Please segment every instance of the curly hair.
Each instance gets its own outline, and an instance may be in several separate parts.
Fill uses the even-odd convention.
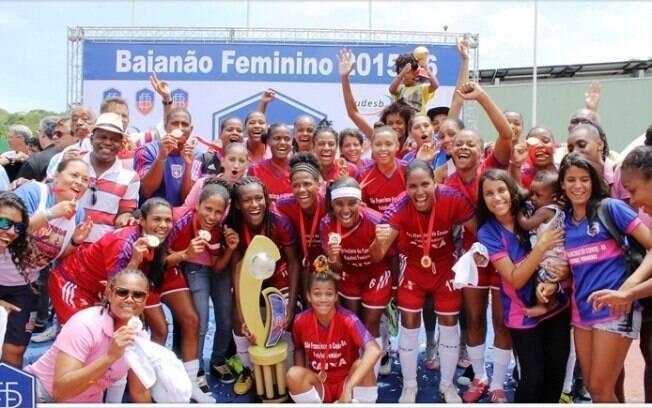
[[[31,284],[29,277],[29,269],[32,268],[36,253],[28,233],[24,232],[16,237],[16,239],[7,247],[11,256],[12,261],[25,280],[26,284]],[[20,212],[21,216],[21,222],[27,227],[29,224],[29,216],[24,203],[17,195],[11,192],[4,192],[0,194],[0,207],[5,207],[12,208]]]

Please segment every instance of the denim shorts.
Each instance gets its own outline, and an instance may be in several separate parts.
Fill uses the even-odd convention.
[[[621,335],[621,336],[633,339],[638,339],[641,327],[642,315],[640,310],[634,310],[614,320],[594,324],[591,326],[587,326],[577,325],[579,328],[587,330],[601,330]]]

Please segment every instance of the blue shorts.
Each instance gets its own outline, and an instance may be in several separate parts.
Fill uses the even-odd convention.
[[[601,330],[621,335],[621,336],[633,339],[638,339],[641,327],[642,315],[640,310],[634,310],[633,312],[627,313],[616,319],[604,322],[600,322],[589,326],[575,325],[579,328],[586,330]]]

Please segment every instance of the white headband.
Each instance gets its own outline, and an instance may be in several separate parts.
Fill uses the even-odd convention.
[[[331,202],[339,198],[355,198],[361,201],[361,189],[354,187],[339,187],[331,191]]]

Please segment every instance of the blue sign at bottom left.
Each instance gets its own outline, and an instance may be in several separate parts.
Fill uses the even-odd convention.
[[[35,407],[35,381],[33,376],[20,370],[10,366],[4,363],[0,363],[0,408],[31,408]]]

